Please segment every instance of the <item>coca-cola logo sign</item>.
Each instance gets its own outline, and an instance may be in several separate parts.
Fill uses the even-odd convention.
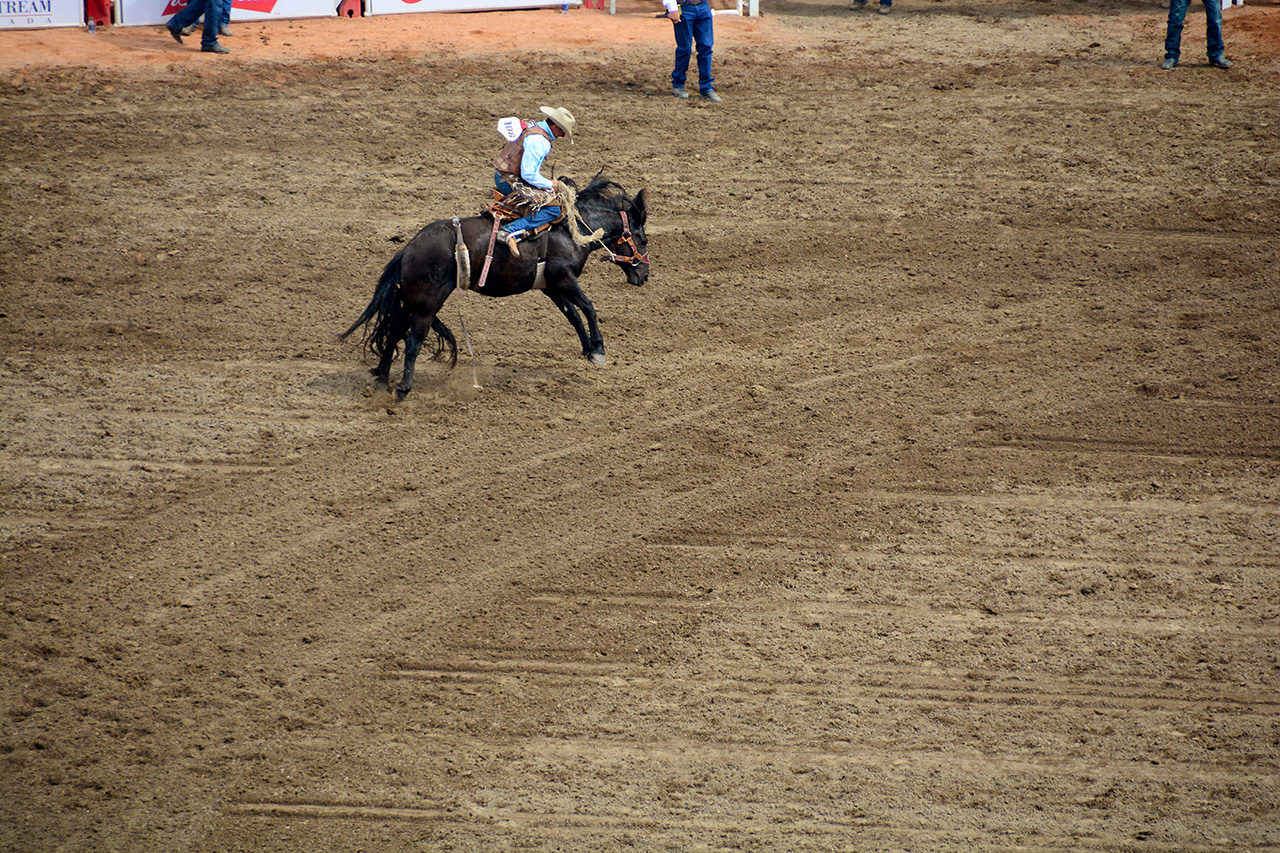
[[[271,13],[277,4],[277,0],[232,0],[231,8],[262,13]],[[167,0],[163,15],[170,15],[175,14],[186,7],[186,0]]]

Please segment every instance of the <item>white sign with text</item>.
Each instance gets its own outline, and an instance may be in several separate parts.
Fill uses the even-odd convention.
[[[0,0],[0,28],[38,28],[68,26],[81,26],[86,22],[83,0]]]

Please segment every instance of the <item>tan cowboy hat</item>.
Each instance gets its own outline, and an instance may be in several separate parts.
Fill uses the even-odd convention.
[[[545,106],[539,107],[543,114],[554,123],[563,129],[570,142],[572,142],[573,131],[576,125],[576,121],[572,114],[566,109],[559,107],[554,108]]]

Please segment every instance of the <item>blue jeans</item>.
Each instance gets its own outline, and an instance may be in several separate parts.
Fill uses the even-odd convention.
[[[532,214],[506,223],[503,227],[509,234],[513,234],[538,227],[550,222],[560,215],[562,209],[558,206],[545,206]]]
[[[231,0],[188,0],[186,6],[172,17],[166,24],[171,30],[180,30],[195,23],[203,14],[205,19],[201,42],[203,48],[217,43],[219,27],[229,22],[230,16]]]
[[[562,209],[558,206],[545,206],[531,214],[508,222],[503,226],[508,234],[513,234],[541,226],[554,220],[560,215]],[[512,187],[495,172],[495,187],[501,192],[505,194],[512,192]]]
[[[225,27],[230,25],[231,9],[231,3],[224,3],[224,11],[221,20],[221,26]]]
[[[1184,21],[1190,0],[1170,0],[1170,4],[1165,45],[1165,58],[1177,61],[1180,56],[1180,43]],[[1225,47],[1222,32],[1222,13],[1221,0],[1204,0],[1206,12],[1207,54],[1210,59],[1222,58]]]
[[[711,73],[711,62],[714,38],[712,13],[708,4],[703,2],[696,5],[680,4],[681,20],[673,23],[676,44],[674,69],[672,73],[672,88],[684,87],[694,41],[697,45],[697,60],[700,92],[705,95],[713,90],[714,79]]]

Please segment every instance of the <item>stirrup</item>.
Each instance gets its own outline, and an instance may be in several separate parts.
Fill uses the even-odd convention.
[[[519,235],[523,232],[509,232],[504,229],[500,232],[499,236],[503,239],[513,257],[520,257],[518,243]]]

